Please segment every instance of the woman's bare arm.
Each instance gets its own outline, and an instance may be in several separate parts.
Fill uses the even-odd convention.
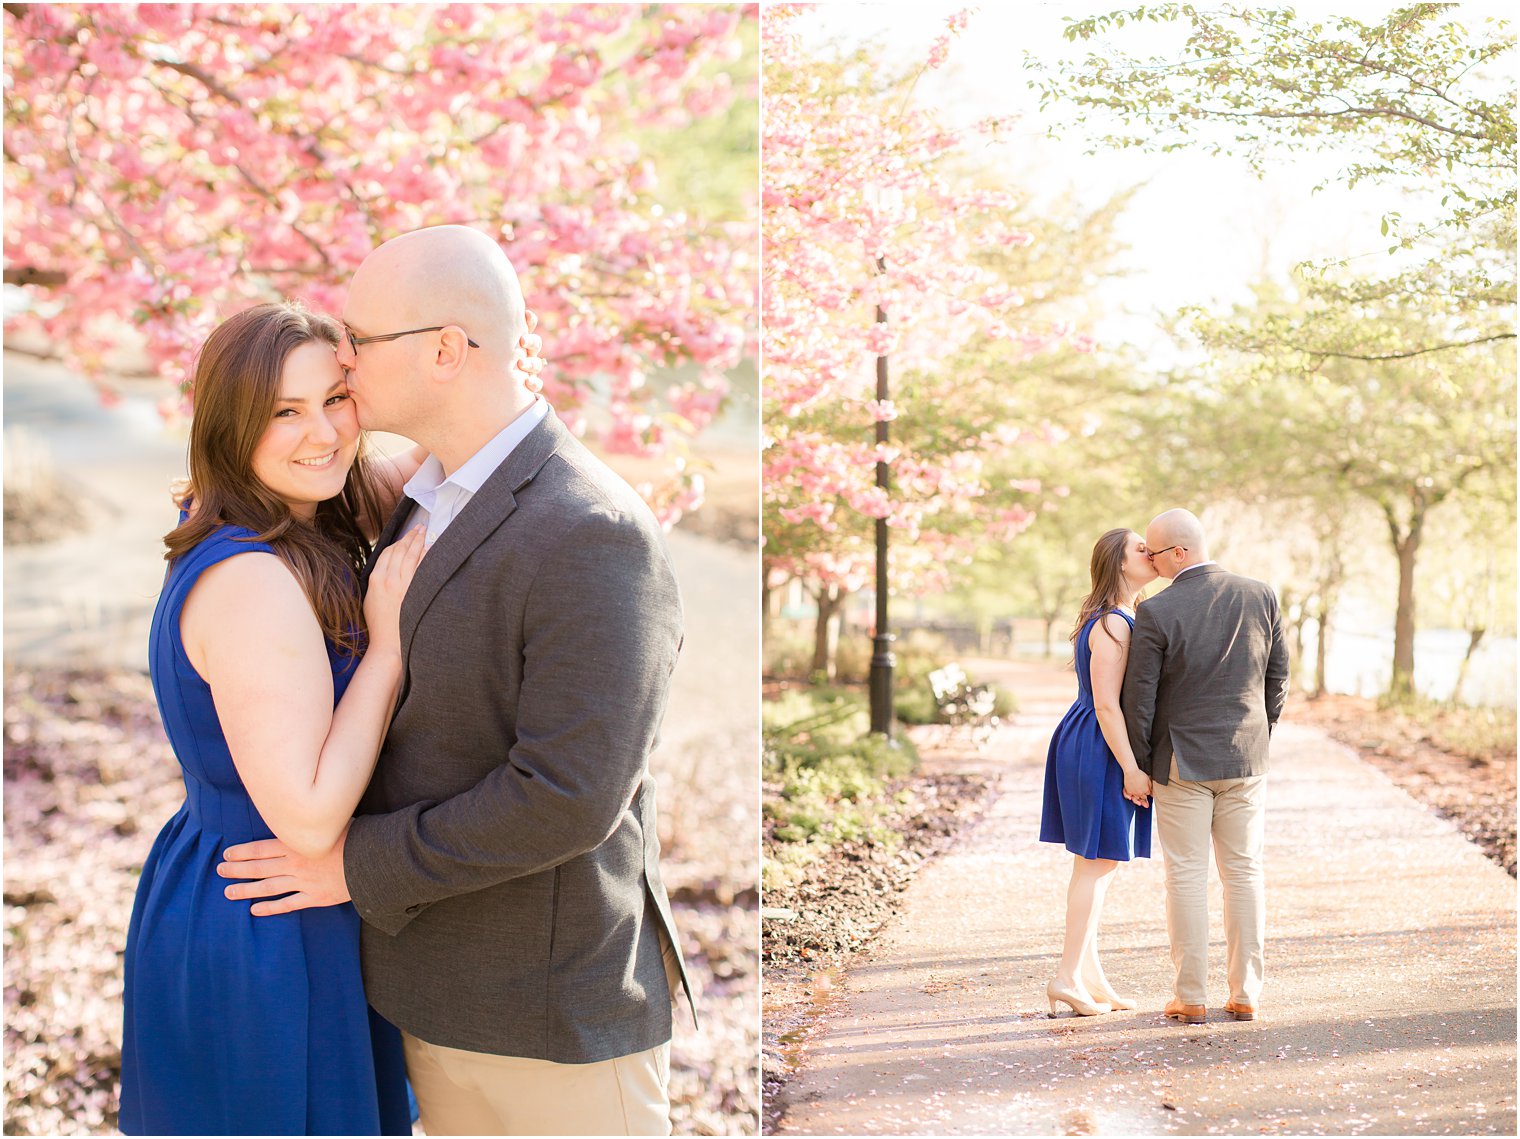
[[[292,849],[312,858],[329,851],[346,827],[372,773],[399,688],[401,673],[399,632],[385,627],[389,617],[373,620],[369,646],[335,711],[331,670],[322,631],[305,594],[287,566],[273,554],[251,550],[208,568],[193,588],[181,614],[181,633],[192,664],[211,688],[217,714],[235,766],[257,809],[276,836]],[[396,611],[423,547],[416,532],[392,548],[373,574],[365,611],[393,604]]]
[[[1095,711],[1105,740],[1124,773],[1126,796],[1143,806],[1151,791],[1151,780],[1137,765],[1129,739],[1120,703],[1120,699],[1130,639],[1130,627],[1123,617],[1110,612],[1094,624],[1088,635],[1088,643],[1091,654],[1091,678]]]

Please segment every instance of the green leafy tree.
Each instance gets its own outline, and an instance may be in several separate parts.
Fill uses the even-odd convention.
[[[1327,307],[1321,299],[1291,300],[1263,287],[1257,305],[1224,319],[1193,314],[1193,329],[1213,355],[1205,375],[1177,378],[1163,399],[1140,410],[1148,437],[1176,460],[1175,471],[1195,484],[1221,487],[1237,497],[1299,501],[1307,511],[1324,511],[1326,503],[1351,495],[1368,503],[1379,517],[1398,566],[1394,659],[1389,695],[1397,699],[1412,694],[1417,564],[1431,512],[1449,499],[1494,497],[1494,487],[1513,481],[1515,468],[1515,374],[1513,354],[1493,342],[1466,349],[1381,359],[1363,349],[1392,335],[1414,343],[1437,334],[1446,316],[1435,304],[1423,313],[1412,306],[1370,303],[1353,310]],[[1335,341],[1346,350],[1330,356],[1306,352],[1279,330],[1312,322],[1336,330]]]
[[[1507,22],[1487,19],[1474,28],[1460,4],[1425,3],[1396,8],[1382,21],[1366,22],[1346,16],[1307,17],[1287,8],[1202,8],[1165,2],[1068,21],[1067,40],[1092,46],[1085,59],[1061,62],[1054,71],[1036,59],[1026,61],[1043,108],[1062,103],[1074,107],[1076,123],[1093,132],[1093,147],[1135,147],[1162,152],[1188,148],[1240,155],[1257,171],[1305,151],[1329,152],[1345,158],[1336,179],[1353,188],[1365,181],[1415,190],[1413,219],[1393,211],[1383,217],[1382,235],[1415,254],[1377,281],[1360,282],[1357,288],[1413,293],[1432,287],[1502,326],[1470,330],[1434,329],[1430,342],[1397,346],[1396,351],[1429,351],[1492,336],[1513,338],[1509,308],[1514,303],[1515,165],[1513,38]],[[1173,53],[1141,58],[1106,42],[1132,23],[1176,24],[1184,37]]]
[[[1239,508],[1239,515],[1229,518],[1211,549],[1230,564],[1250,567],[1247,571],[1276,584],[1284,618],[1290,629],[1291,675],[1301,687],[1317,697],[1327,693],[1327,663],[1331,633],[1344,592],[1366,574],[1366,549],[1376,550],[1380,523],[1363,500],[1330,483],[1320,494],[1307,487],[1296,497],[1279,498],[1258,485],[1257,500]],[[1305,644],[1311,622],[1316,631],[1313,647]]]
[[[1013,543],[983,543],[970,564],[958,572],[941,608],[974,621],[984,637],[998,619],[1013,615],[1038,618],[1042,623],[1045,652],[1050,656],[1063,645],[1081,601],[1090,588],[1090,556],[1097,537],[1120,525],[1141,531],[1159,508],[1148,478],[1129,453],[1134,440],[1127,440],[1130,402],[1121,394],[1110,393],[1108,398],[1084,401],[1085,432],[1053,449],[1033,449],[1026,472],[1041,484],[1042,494],[1033,522]],[[1097,363],[1098,374],[1084,377],[1091,389],[1106,387],[1114,378]]]
[[[1484,641],[1492,636],[1513,636],[1516,628],[1516,532],[1514,482],[1486,478],[1475,494],[1466,495],[1441,510],[1431,523],[1433,566],[1432,608],[1440,622],[1465,631],[1468,639],[1450,697],[1452,704],[1460,703],[1472,661]]]

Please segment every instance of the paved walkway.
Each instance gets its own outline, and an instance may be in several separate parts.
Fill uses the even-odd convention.
[[[1347,750],[1315,730],[1285,722],[1274,736],[1268,819],[1268,955],[1262,1019],[1244,1024],[1224,1018],[1223,942],[1216,877],[1209,897],[1214,920],[1209,1022],[1184,1028],[1160,1015],[1170,984],[1160,856],[1122,867],[1110,890],[1100,942],[1108,975],[1141,1008],[1092,1018],[1048,1017],[1043,990],[1059,954],[1070,855],[1037,839],[1045,744],[1074,692],[1074,677],[1043,665],[1004,664],[1004,681],[1021,694],[1022,711],[985,753],[933,761],[998,772],[997,796],[982,820],[951,850],[924,869],[872,950],[849,974],[798,1074],[786,1084],[780,1134],[1515,1134],[1516,883],[1456,831]]]
[[[147,630],[164,574],[161,538],[175,523],[177,514],[169,495],[170,482],[185,475],[185,436],[168,431],[155,407],[156,394],[142,385],[113,407],[102,406],[93,389],[61,366],[6,352],[4,359],[6,479],[35,472],[53,476],[58,498],[78,505],[88,525],[53,542],[4,548],[4,654],[7,664],[94,665],[146,669]]]

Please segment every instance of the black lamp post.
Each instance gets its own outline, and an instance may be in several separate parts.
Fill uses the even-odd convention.
[[[888,569],[889,532],[886,518],[877,518],[875,532],[876,573],[875,578],[876,609],[872,659],[869,672],[870,730],[891,739],[894,719],[893,696],[893,672],[896,660],[892,648],[895,637],[889,632],[888,609],[889,578]],[[887,419],[877,419],[876,438],[879,453],[876,468],[876,486],[886,491],[889,484],[889,466],[881,455],[889,438],[889,427]],[[889,399],[887,355],[881,354],[876,359],[877,400],[884,405]],[[888,319],[883,305],[878,303],[876,309],[876,322],[883,325]],[[878,257],[876,262],[877,274],[884,276],[886,270],[885,257]]]

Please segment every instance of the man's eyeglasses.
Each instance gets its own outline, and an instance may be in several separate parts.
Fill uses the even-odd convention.
[[[359,346],[370,343],[389,341],[406,336],[433,331],[440,331],[449,326],[432,326],[426,328],[422,328],[386,334],[360,337],[356,337],[351,330],[345,327],[344,331],[351,348],[356,355]],[[467,343],[470,347],[478,348],[481,346],[466,335]]]
[[[1179,545],[1174,545],[1160,550],[1152,551],[1148,551],[1146,556],[1151,559],[1176,549],[1180,549],[1184,552],[1187,552],[1187,548]]]

